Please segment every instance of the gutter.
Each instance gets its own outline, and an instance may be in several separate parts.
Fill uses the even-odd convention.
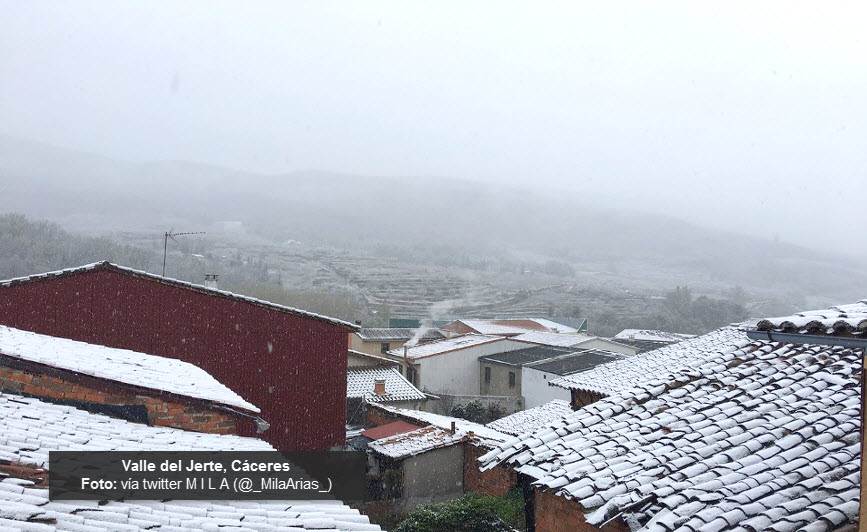
[[[847,347],[857,349],[867,349],[867,338],[856,338],[832,336],[811,335],[796,333],[786,333],[770,331],[748,330],[745,335],[752,340],[798,344],[808,344]]]

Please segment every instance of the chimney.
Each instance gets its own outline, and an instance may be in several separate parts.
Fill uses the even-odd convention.
[[[207,288],[218,289],[218,284],[219,274],[205,274],[205,280],[204,284]]]
[[[455,421],[451,421],[451,426],[450,431],[453,435],[456,431],[456,423]]]
[[[386,383],[385,379],[376,378],[374,384],[374,393],[377,395],[386,395]]]

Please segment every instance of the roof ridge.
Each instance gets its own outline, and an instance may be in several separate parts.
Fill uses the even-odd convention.
[[[152,280],[207,293],[263,306],[296,315],[330,323],[356,331],[361,328],[357,325],[338,319],[297,308],[228,291],[174,278],[161,276],[142,270],[116,264],[106,260],[89,264],[4,280],[0,280],[0,286],[7,287],[28,282],[33,282],[50,278],[105,269],[142,277]]]

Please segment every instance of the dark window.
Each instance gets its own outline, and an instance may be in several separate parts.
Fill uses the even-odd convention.
[[[389,350],[389,343],[381,343],[381,352],[382,354],[386,354]]]
[[[485,367],[484,370],[484,382],[489,384],[491,380],[491,368],[489,367]]]
[[[414,385],[418,384],[417,380],[417,376],[416,372],[413,367],[409,366],[407,366],[406,373],[407,373],[406,377],[408,381]]]
[[[515,387],[516,383],[516,375],[515,373],[510,371],[509,374],[509,387],[511,388]]]

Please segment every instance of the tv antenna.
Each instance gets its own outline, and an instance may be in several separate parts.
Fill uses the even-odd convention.
[[[165,277],[166,262],[167,250],[167,243],[169,238],[176,241],[175,237],[178,236],[190,235],[205,234],[205,232],[183,232],[175,233],[172,229],[164,233],[164,253],[162,273],[162,277]]]

